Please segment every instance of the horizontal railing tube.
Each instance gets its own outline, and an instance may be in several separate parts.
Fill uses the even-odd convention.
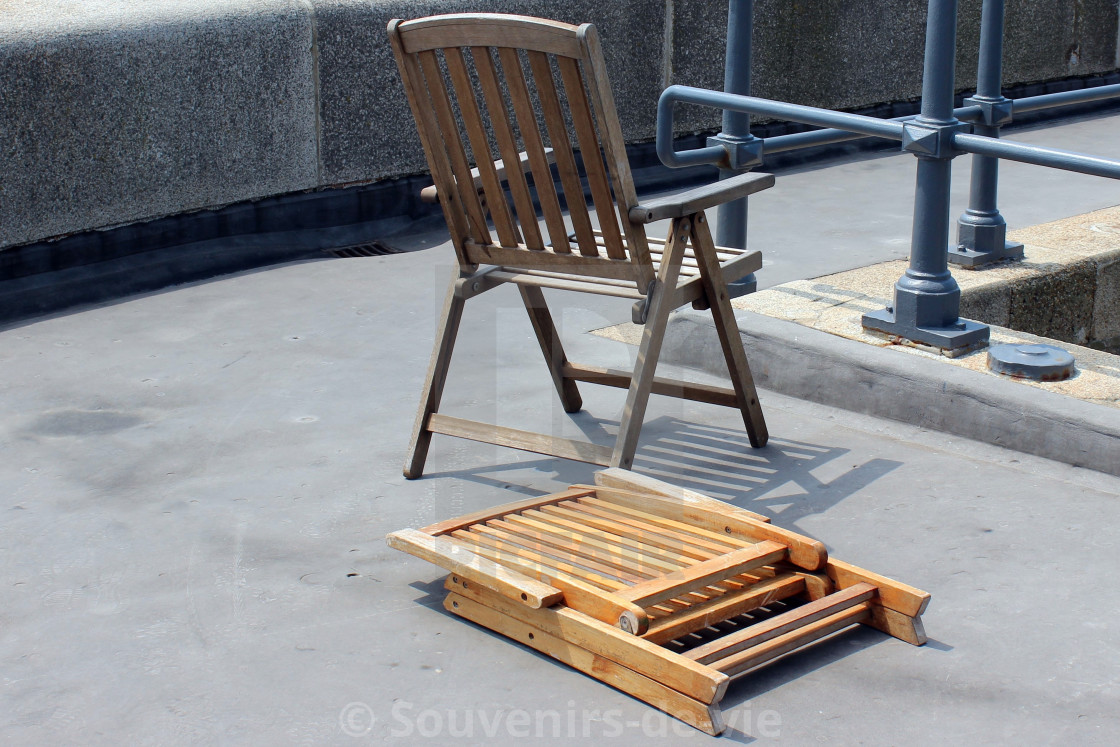
[[[685,86],[673,85],[664,90],[660,98],[658,106],[656,143],[658,156],[666,166],[677,168],[689,165],[696,165],[697,161],[685,156],[685,161],[673,149],[673,105],[678,102],[779,118],[896,140],[902,140],[902,124],[892,120],[887,120],[748,96],[737,95]]]
[[[677,102],[695,104],[765,115],[894,140],[902,140],[903,125],[901,121],[887,120],[746,96],[675,85],[666,89],[659,100],[657,130],[657,153],[667,166],[679,167],[682,157],[723,149],[714,147],[678,154],[672,148],[672,107]],[[1120,162],[1072,152],[999,140],[985,136],[957,133],[952,136],[953,145],[960,151],[1110,178],[1120,179]],[[700,161],[690,159],[683,165],[694,165]],[[819,133],[801,133],[814,136]]]
[[[821,124],[815,116],[813,120],[796,116],[789,110],[780,113],[775,110],[778,106],[887,123],[900,123],[913,120],[916,115],[885,120],[750,97],[738,97],[746,100],[734,105],[730,102],[710,100],[694,95],[694,92],[723,96],[720,92],[681,86],[670,86],[662,95],[658,109],[657,151],[662,162],[673,168],[719,163],[726,155],[721,145],[678,152],[672,150],[672,105],[677,102],[703,105],[735,111],[743,111],[821,126],[825,129],[779,136],[764,139],[764,153],[775,153],[852,141],[868,137],[882,137],[895,140],[901,139],[901,135],[887,132],[847,129],[838,121],[828,125]],[[1120,84],[1021,98],[1013,101],[1013,113],[1020,114],[1051,108],[1088,103],[1120,97]],[[983,116],[980,106],[971,105],[955,108],[954,115],[957,119],[968,122],[977,121]],[[759,102],[776,106],[768,107],[758,106]],[[670,98],[665,95],[677,88]]]
[[[778,136],[764,139],[764,153],[775,153],[804,148],[827,145],[861,139],[869,136],[833,128],[824,129]],[[981,107],[973,105],[956,108],[953,115],[964,122],[982,116]],[[917,115],[910,115],[882,121],[903,123],[914,120]]]
[[[1013,100],[1013,113],[1017,114],[1070,105],[1086,103],[1120,97],[1120,84],[1115,84],[1022,98]]]
[[[958,150],[979,155],[988,156],[1120,180],[1120,162],[1088,155],[969,134],[958,133],[953,136],[953,144]]]

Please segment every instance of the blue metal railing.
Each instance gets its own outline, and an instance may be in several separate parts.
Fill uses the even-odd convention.
[[[660,97],[657,113],[656,147],[660,160],[671,169],[713,163],[728,173],[761,164],[763,154],[871,137],[901,141],[903,149],[917,156],[917,177],[910,266],[895,285],[894,306],[863,316],[864,327],[950,351],[987,344],[988,327],[959,318],[960,290],[948,269],[949,260],[973,266],[1022,254],[1022,247],[1005,241],[1006,226],[996,206],[998,158],[1120,180],[1120,162],[1080,153],[998,140],[1000,127],[1018,113],[1120,97],[1120,84],[1010,100],[1003,97],[1000,89],[1004,0],[983,0],[977,93],[958,108],[953,107],[957,0],[928,0],[921,112],[917,116],[884,119],[753,97],[738,78],[740,90],[722,92],[677,85],[669,86]],[[723,109],[725,133],[710,139],[707,147],[678,152],[673,149],[673,115],[677,102]],[[949,187],[952,159],[964,152],[975,155],[969,206],[959,220],[958,244],[949,247]],[[728,72],[749,64],[749,40],[744,54],[731,41],[748,39],[752,0],[731,0],[729,23],[738,22],[729,32]],[[762,140],[749,135],[749,117],[752,113],[825,128]],[[745,246],[746,200],[721,213],[720,224],[741,229],[742,236],[720,237],[725,245]]]

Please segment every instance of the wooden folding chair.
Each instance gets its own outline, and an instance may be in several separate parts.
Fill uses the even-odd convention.
[[[650,392],[740,408],[753,447],[766,445],[767,431],[732,308],[728,285],[761,268],[760,252],[716,248],[703,210],[771,187],[774,176],[751,172],[667,198],[638,203],[596,30],[589,24],[578,26],[528,17],[486,14],[460,14],[390,22],[388,32],[435,184],[423,194],[441,205],[461,270],[446,299],[404,471],[406,478],[421,476],[432,434],[439,433],[604,465],[630,467]],[[503,283],[517,284],[565,411],[578,412],[582,406],[577,380],[629,389],[614,448],[451,417],[438,411],[465,300]],[[635,299],[634,320],[645,325],[633,373],[577,364],[567,361],[541,288],[579,291]],[[653,376],[670,311],[685,304],[711,309],[732,380],[732,388],[694,385]],[[667,240],[647,239],[644,224],[671,218]],[[594,230],[583,185],[588,188],[600,228]],[[543,216],[543,231],[535,212],[538,202]]]
[[[387,543],[447,569],[445,609],[518,641],[636,697],[708,733],[719,734],[724,728],[719,705],[730,679],[861,622],[917,646],[927,642],[920,617],[928,603],[930,594],[829,557],[821,543],[769,524],[764,516],[624,470],[610,469],[596,473],[594,486],[576,485],[561,493],[508,504],[418,529],[390,533]]]

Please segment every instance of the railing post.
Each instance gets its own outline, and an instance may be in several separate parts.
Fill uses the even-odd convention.
[[[753,0],[729,0],[725,66],[724,92],[750,96],[751,80],[751,41],[753,25]],[[750,134],[750,114],[724,110],[722,121],[722,132],[707,139],[707,146],[723,146],[726,155],[720,169],[720,179],[724,179],[761,164],[762,140]],[[744,197],[725,204],[718,209],[716,223],[716,244],[722,246],[745,249],[747,241],[748,198]],[[752,273],[734,284],[737,295],[753,292],[757,289],[757,277]]]
[[[957,153],[952,144],[953,135],[963,127],[953,112],[957,0],[930,0],[928,7],[921,113],[916,119],[904,124],[902,147],[917,156],[916,188],[910,264],[904,275],[895,283],[893,306],[881,311],[864,314],[862,321],[863,327],[906,340],[934,346],[952,355],[986,344],[990,334],[987,326],[959,319],[960,289],[948,269],[947,252],[950,216],[949,196],[952,159]]]
[[[975,267],[1010,258],[1022,258],[1024,244],[1006,241],[1006,222],[997,208],[998,158],[974,155],[972,159],[971,187],[968,209],[958,218],[958,242],[949,248],[949,261],[962,266]],[[1012,120],[1012,101],[1002,96],[1002,55],[1004,20],[1004,0],[984,0],[982,10],[977,89],[975,96],[965,100],[966,105],[980,105],[984,123],[975,125],[974,134],[998,138],[1001,126]]]

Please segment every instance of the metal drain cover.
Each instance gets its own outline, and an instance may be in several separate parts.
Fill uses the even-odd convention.
[[[365,243],[322,250],[327,254],[341,258],[381,256],[402,253],[402,250],[391,246],[379,240],[374,240]]]
[[[988,354],[988,366],[991,370],[1017,378],[1025,378],[1041,381],[1062,381],[1071,377],[1074,371],[1074,357],[1065,350],[1054,346],[1038,344],[1003,344],[990,347]]]

